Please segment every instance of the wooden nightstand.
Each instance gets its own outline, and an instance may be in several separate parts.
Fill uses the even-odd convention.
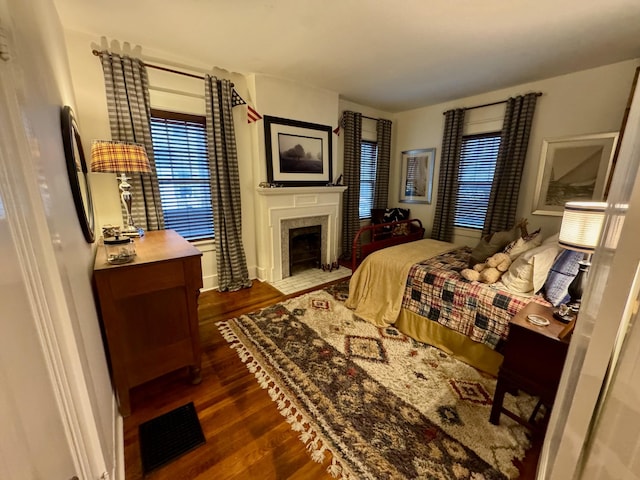
[[[489,422],[498,425],[501,412],[531,429],[539,428],[533,422],[540,404],[545,405],[549,411],[553,405],[568,349],[568,339],[562,340],[558,337],[565,331],[566,325],[553,318],[553,309],[531,302],[511,319],[509,334],[504,351],[504,360],[499,373]],[[528,419],[523,419],[503,407],[504,394],[519,389],[540,398],[539,404]],[[529,314],[536,314],[548,320],[549,326],[537,326],[526,320]]]

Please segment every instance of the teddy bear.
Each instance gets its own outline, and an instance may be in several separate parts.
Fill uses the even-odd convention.
[[[490,257],[483,263],[476,264],[472,269],[465,269],[461,271],[461,276],[470,281],[477,281],[488,284],[492,284],[498,281],[504,272],[508,270],[511,264],[511,260],[509,255],[505,253],[499,252]]]

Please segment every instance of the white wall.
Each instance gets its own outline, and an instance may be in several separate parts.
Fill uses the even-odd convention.
[[[91,288],[91,279],[95,246],[85,241],[75,210],[67,174],[60,127],[60,110],[63,105],[76,106],[62,31],[52,0],[34,0],[30,2],[9,2],[8,12],[3,0],[0,4],[2,27],[9,29],[9,60],[2,61],[1,101],[3,138],[0,144],[0,202],[3,206],[0,218],[0,249],[3,260],[0,284],[0,353],[0,374],[2,386],[0,439],[3,467],[23,462],[22,454],[26,453],[23,475],[11,475],[3,478],[69,478],[74,474],[86,478],[97,478],[104,474],[116,477],[117,436],[119,423]],[[58,470],[70,450],[76,459],[76,470]],[[58,437],[61,420],[67,443]]]
[[[338,117],[338,94],[333,92],[302,85],[283,79],[262,75],[251,75],[249,80],[251,93],[256,100],[256,108],[261,115],[267,115],[323,125],[329,125],[333,128],[337,127]],[[266,158],[263,123],[261,120],[255,132],[254,143],[254,183],[249,187],[253,197],[255,210],[259,211],[260,202],[256,189],[259,182],[267,180]],[[255,233],[256,237],[254,245],[257,252],[258,264],[257,277],[261,279],[268,278],[266,269],[271,263],[270,243],[261,239],[268,238],[269,229],[267,216],[256,214]],[[335,179],[338,171],[336,167],[337,148],[336,135],[332,135],[332,146],[333,172],[329,177]]]
[[[430,236],[435,210],[444,117],[442,113],[450,109],[467,107],[504,100],[509,97],[536,91],[544,93],[538,100],[523,175],[517,212],[517,218],[525,217],[529,219],[530,231],[538,227],[542,227],[542,234],[546,236],[559,231],[560,217],[532,215],[539,160],[543,139],[615,131],[619,130],[638,60],[632,60],[499,90],[419,109],[403,112],[397,115],[396,144],[394,158],[399,159],[403,150],[436,147],[436,175],[434,179],[434,202],[429,205],[412,205],[412,215],[421,218]],[[478,126],[487,121],[487,125],[500,116],[499,107],[468,111],[468,120]],[[475,244],[479,234],[458,231],[454,240],[458,244]],[[397,198],[401,171],[397,167],[390,181],[390,196]]]

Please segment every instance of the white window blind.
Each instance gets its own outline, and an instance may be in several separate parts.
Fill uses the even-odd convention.
[[[458,191],[454,224],[458,227],[482,229],[484,224],[492,185],[500,142],[500,132],[467,136],[463,140],[458,176]]]
[[[152,109],[151,129],[160,193],[166,228],[175,230],[186,239],[192,240],[213,238],[214,234],[213,216],[205,123],[205,117]]]
[[[359,219],[371,218],[371,210],[373,207],[373,200],[375,183],[377,166],[377,143],[369,141],[361,141],[361,154],[360,177],[360,192]]]

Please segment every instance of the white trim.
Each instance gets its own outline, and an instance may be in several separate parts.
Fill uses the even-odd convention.
[[[23,114],[16,98],[20,88],[14,79],[13,61],[0,63],[0,123],[6,127],[0,130],[0,184],[3,194],[6,217],[17,254],[25,285],[31,299],[31,310],[60,414],[68,441],[68,447],[79,477],[87,479],[100,478],[106,471],[97,429],[69,314],[69,309],[61,283],[62,274],[57,267],[55,259],[55,239],[48,230],[46,213],[37,189],[38,174],[34,169],[29,145],[24,126],[29,119]]]

